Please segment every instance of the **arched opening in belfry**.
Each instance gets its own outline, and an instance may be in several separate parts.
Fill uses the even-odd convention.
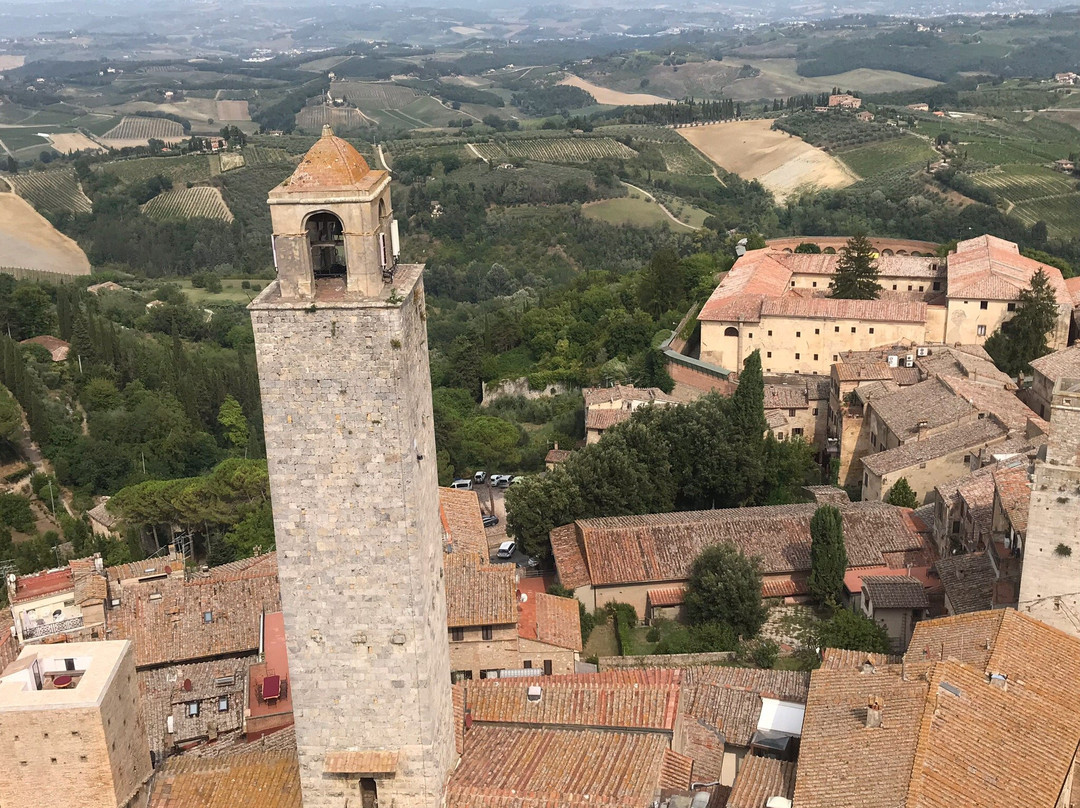
[[[313,274],[316,279],[329,278],[345,278],[347,274],[347,264],[345,252],[343,225],[340,219],[332,213],[323,211],[313,214],[307,220],[306,228],[311,255]]]

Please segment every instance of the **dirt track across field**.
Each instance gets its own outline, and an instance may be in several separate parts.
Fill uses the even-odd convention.
[[[672,99],[644,93],[629,93],[613,90],[594,84],[575,75],[570,75],[558,83],[565,85],[575,86],[587,92],[593,96],[598,104],[619,106],[628,105],[641,105],[664,104],[672,103]]]
[[[18,267],[74,275],[88,275],[92,270],[85,254],[74,241],[58,231],[27,202],[13,193],[0,193],[0,267]]]
[[[832,156],[787,133],[771,129],[771,119],[722,123],[677,129],[679,134],[720,166],[746,179],[757,179],[776,196],[780,202],[798,190],[813,188],[840,188],[854,183],[859,178]]]

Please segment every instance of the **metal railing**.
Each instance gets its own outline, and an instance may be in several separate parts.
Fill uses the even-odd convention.
[[[82,628],[84,624],[83,616],[79,616],[35,626],[23,629],[23,635],[24,639],[35,639]]]

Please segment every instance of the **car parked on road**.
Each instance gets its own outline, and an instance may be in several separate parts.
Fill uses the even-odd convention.
[[[473,482],[478,485],[484,484],[487,479],[487,475],[486,472],[481,470],[476,472],[473,476]]]
[[[482,518],[483,526],[486,528],[495,526],[499,524],[499,517],[495,515],[484,515]]]
[[[516,542],[509,540],[501,543],[499,546],[496,554],[499,559],[511,559],[516,549]]]
[[[504,474],[492,474],[488,481],[491,486],[495,487],[504,488],[508,485],[512,475]]]
[[[473,486],[473,481],[469,479],[461,478],[454,480],[451,484],[451,489],[468,490],[472,490]]]

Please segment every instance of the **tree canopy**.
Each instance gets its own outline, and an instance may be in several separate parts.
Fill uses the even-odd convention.
[[[762,601],[761,589],[762,579],[757,560],[748,558],[731,544],[720,544],[706,548],[693,564],[685,596],[687,619],[693,626],[712,623],[729,626],[735,634],[745,639],[755,638],[767,617],[767,610]]]
[[[822,649],[827,647],[876,653],[887,653],[891,650],[889,638],[885,629],[863,614],[839,606],[833,610],[831,618],[817,625],[817,643]]]
[[[809,579],[810,593],[819,604],[836,603],[840,595],[847,566],[847,556],[843,533],[841,512],[835,506],[823,505],[816,510],[810,522],[811,546],[811,571]]]
[[[1047,335],[1057,326],[1058,306],[1055,291],[1041,268],[1032,278],[1030,286],[1020,292],[1014,316],[1003,324],[985,343],[985,348],[1001,370],[1014,376],[1031,371],[1030,362],[1050,352]]]
[[[919,507],[918,499],[916,494],[909,484],[905,477],[900,477],[893,485],[885,499],[888,504],[913,509]]]
[[[879,274],[876,263],[877,252],[865,235],[852,236],[841,250],[833,281],[832,297],[846,299],[861,299],[866,300],[877,299],[881,289],[878,279]]]

